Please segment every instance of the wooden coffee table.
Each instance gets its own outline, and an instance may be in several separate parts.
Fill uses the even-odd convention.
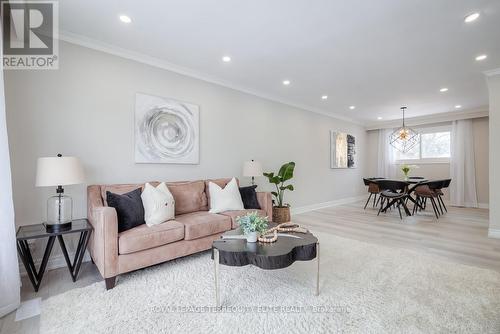
[[[279,236],[277,241],[273,243],[249,243],[243,239],[221,239],[213,241],[212,250],[212,259],[214,260],[215,274],[216,306],[220,308],[219,264],[230,266],[240,266],[253,265],[263,269],[269,270],[286,268],[296,261],[308,261],[316,258],[317,265],[316,276],[316,286],[315,295],[319,295],[319,270],[320,266],[319,247],[319,241],[314,235],[309,232],[307,233],[285,233],[291,236]],[[223,233],[223,236],[240,235],[241,231],[238,229]]]

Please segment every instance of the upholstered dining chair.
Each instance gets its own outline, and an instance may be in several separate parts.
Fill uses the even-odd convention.
[[[448,212],[445,204],[442,197],[444,196],[442,189],[448,188],[449,187],[452,180],[450,179],[443,179],[445,180],[441,180],[441,187],[437,188],[436,191],[436,192],[438,196],[437,198],[441,206],[442,203],[442,206],[446,212]]]
[[[365,210],[367,206],[370,201],[371,197],[374,196],[373,201],[373,207],[374,207],[379,204],[378,203],[377,196],[380,192],[379,186],[378,185],[374,180],[384,179],[382,178],[372,177],[374,178],[363,178],[364,185],[368,187],[368,190],[369,196],[365,204],[364,208]],[[380,201],[380,196],[379,199]]]
[[[384,180],[374,180],[378,184],[380,191],[381,189],[380,196],[383,201],[388,203],[385,206],[381,204],[377,216],[382,212],[386,212],[392,205],[396,205],[398,209],[400,217],[402,220],[401,207],[403,207],[407,216],[410,216],[411,214],[406,204],[406,200],[409,195],[407,194],[409,183],[407,182],[395,180]]]
[[[439,219],[439,215],[444,213],[443,209],[439,200],[438,189],[442,188],[443,183],[444,185],[444,180],[438,180],[432,181],[424,182],[418,185],[415,189],[416,201],[421,204],[421,207],[426,207],[427,198],[429,199],[432,205],[436,218]],[[413,209],[413,214],[418,213],[418,207],[416,204]]]

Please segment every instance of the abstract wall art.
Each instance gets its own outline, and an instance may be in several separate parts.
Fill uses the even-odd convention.
[[[332,169],[345,168],[355,168],[355,156],[356,152],[355,141],[355,137],[346,133],[338,132],[334,131],[330,131],[330,166]]]
[[[194,104],[145,94],[136,93],[135,120],[135,163],[163,163],[186,164],[199,164],[199,106]]]

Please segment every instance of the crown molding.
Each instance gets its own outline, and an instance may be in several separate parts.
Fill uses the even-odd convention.
[[[274,95],[265,93],[221,79],[205,73],[171,63],[162,59],[137,52],[93,39],[66,31],[59,31],[59,40],[63,41],[123,58],[186,76],[214,84],[261,98],[299,109],[323,115],[332,118],[349,122],[358,125],[363,125],[365,124],[355,119],[351,118],[314,107],[290,101]]]
[[[482,72],[486,75],[486,76],[491,77],[491,76],[500,75],[500,68],[495,68],[497,69],[494,69]]]
[[[416,117],[410,118],[405,118],[405,123],[410,126],[415,126],[439,123],[445,122],[449,122],[457,120],[470,119],[485,117],[489,117],[489,112],[488,107],[483,107],[477,109],[449,112]],[[401,119],[392,120],[383,122],[369,124],[368,126],[364,126],[366,130],[372,130],[392,128],[399,127],[401,124]]]

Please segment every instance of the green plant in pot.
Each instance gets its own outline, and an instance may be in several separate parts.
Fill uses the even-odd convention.
[[[259,235],[266,231],[268,227],[268,218],[259,216],[257,211],[247,213],[245,216],[237,216],[236,221],[239,225],[244,235],[246,235],[248,242],[256,242]]]
[[[284,194],[287,190],[291,191],[295,190],[292,184],[286,184],[286,182],[292,179],[294,171],[295,166],[295,162],[289,162],[282,165],[280,169],[276,175],[272,172],[268,173],[263,173],[264,176],[267,177],[270,183],[276,185],[276,191],[271,192],[274,197],[273,204],[274,202],[273,210],[273,214],[272,221],[278,223],[286,222],[290,221],[290,208],[289,204],[284,204]]]

